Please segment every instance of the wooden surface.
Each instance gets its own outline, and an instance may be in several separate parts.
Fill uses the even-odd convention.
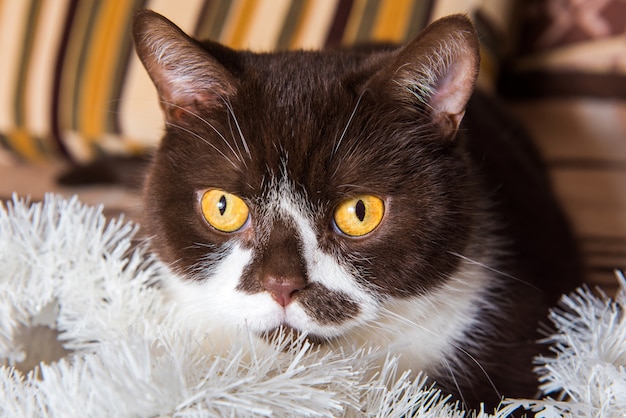
[[[14,192],[24,198],[29,197],[35,201],[42,200],[46,193],[53,192],[69,198],[77,194],[82,202],[93,206],[102,204],[104,208],[104,214],[108,217],[119,216],[122,212],[126,218],[138,222],[141,218],[141,202],[139,193],[112,186],[64,187],[59,187],[54,179],[66,168],[57,164],[33,165],[0,165],[0,198],[5,199],[10,198]]]

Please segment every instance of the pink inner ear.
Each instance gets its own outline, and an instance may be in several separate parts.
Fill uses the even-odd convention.
[[[466,104],[473,91],[475,75],[474,60],[466,54],[462,54],[447,66],[444,73],[440,76],[434,88],[429,103],[437,115],[443,113],[450,115],[463,115]]]

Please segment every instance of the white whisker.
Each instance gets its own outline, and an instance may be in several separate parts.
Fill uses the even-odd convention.
[[[463,405],[467,405],[462,391],[459,383],[454,373],[454,371],[447,359],[444,358],[443,360],[445,368],[447,369],[450,376],[459,395],[461,399],[461,401]]]
[[[231,104],[229,100],[223,100],[226,105],[229,112],[232,117],[240,137],[243,146],[249,158],[252,159],[252,156],[246,140],[241,129],[241,127],[236,116]]]
[[[192,131],[179,125],[167,122],[166,121],[166,125],[169,126],[179,129],[203,141],[205,143],[210,146],[229,162],[233,167],[237,168],[237,165],[230,159],[220,150],[213,144],[211,142]]]
[[[333,148],[332,152],[331,157],[335,155],[339,148],[350,126],[359,106],[362,99],[364,95],[367,90],[361,92],[358,98],[354,108],[345,126],[339,139]]]
[[[241,158],[237,152],[232,147],[229,142],[219,130],[211,123],[196,113],[189,110],[184,107],[168,102],[162,102],[166,105],[174,107],[181,110],[196,118],[212,129],[221,139],[235,156],[239,162],[245,163]],[[207,141],[205,138],[204,140],[206,143]],[[178,124],[173,126],[179,126]]]
[[[228,118],[228,124],[231,137],[232,138],[236,149],[237,155],[237,159],[243,163],[247,169],[247,165],[245,161],[242,153],[238,143],[236,135],[233,129],[233,123],[231,120],[231,113],[229,109]]]
[[[471,264],[478,266],[495,273],[513,280],[524,284],[536,290],[541,290],[536,286],[528,282],[518,278],[505,272],[501,271],[487,265],[476,260],[474,260],[461,254],[454,252],[448,251],[448,253],[461,259]]]
[[[228,118],[228,124],[231,137],[231,138],[235,138],[235,133],[233,129],[233,124],[230,118]],[[242,157],[241,151],[238,145],[236,139],[235,142],[235,146],[237,149],[238,160],[241,161],[243,160],[243,155]],[[247,166],[245,162],[244,161],[244,165],[247,169]]]

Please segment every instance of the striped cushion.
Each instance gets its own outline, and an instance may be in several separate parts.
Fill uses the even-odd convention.
[[[0,0],[0,35],[3,64],[0,68],[0,146],[25,160],[38,161],[53,158],[65,158],[76,161],[86,161],[102,153],[136,153],[153,146],[162,133],[162,120],[153,86],[133,53],[129,27],[134,11],[142,7],[148,7],[167,16],[186,31],[198,37],[214,39],[233,47],[261,50],[312,48],[374,40],[401,42],[411,38],[431,19],[455,12],[465,12],[476,18],[486,34],[505,33],[513,1],[485,2],[474,0],[231,0],[149,0],[100,1],[96,0]],[[486,67],[493,73],[493,54],[486,54]]]

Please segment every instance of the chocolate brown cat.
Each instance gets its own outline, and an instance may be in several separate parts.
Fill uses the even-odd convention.
[[[474,408],[482,401],[495,406],[502,396],[533,397],[538,385],[532,371],[532,359],[539,351],[537,325],[560,294],[580,280],[578,258],[568,226],[552,194],[540,161],[526,136],[488,97],[473,93],[479,62],[477,35],[467,18],[457,15],[434,22],[407,46],[267,53],[236,51],[215,43],[195,41],[162,16],[147,10],[136,15],[133,31],[137,51],[158,91],[167,126],[145,186],[145,209],[156,252],[178,276],[167,288],[192,321],[208,328],[246,328],[262,338],[283,329],[308,335],[311,340],[336,350],[375,345],[400,356],[402,368],[426,372],[446,392]]]

